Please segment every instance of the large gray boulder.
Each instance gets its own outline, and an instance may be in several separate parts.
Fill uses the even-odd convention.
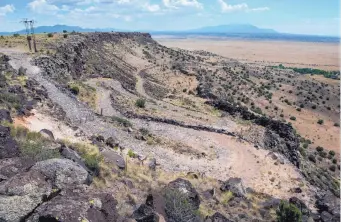
[[[75,222],[79,221],[100,222],[115,222],[119,219],[119,215],[117,214],[116,209],[117,201],[109,194],[105,194],[88,193],[84,191],[74,191],[66,191],[63,195],[59,195],[55,197],[51,200],[42,204],[34,210],[33,214],[27,219],[27,222],[56,221],[54,222]]]
[[[28,172],[20,173],[11,178],[0,185],[0,221],[13,222],[19,222],[42,202],[44,197],[46,197],[50,195],[52,191],[52,186],[46,181],[44,176],[40,173],[36,171],[30,171]]]
[[[188,202],[192,205],[195,210],[199,209],[200,204],[200,200],[198,192],[195,189],[189,181],[181,178],[179,178],[173,181],[168,184],[168,188],[179,191],[181,193],[185,196]]]
[[[116,151],[110,150],[105,150],[101,152],[104,157],[104,160],[108,162],[116,165],[121,169],[125,169],[126,165],[124,158],[120,155],[115,152]]]
[[[223,182],[223,183],[220,188],[221,191],[226,192],[224,191],[228,191],[232,192],[235,197],[241,197],[245,198],[246,196],[246,190],[242,181],[241,178],[229,178],[227,181]]]
[[[50,180],[51,180],[54,186],[61,189],[65,188],[71,185],[78,185],[87,183],[89,176],[88,172],[82,167],[78,164],[70,160],[66,159],[51,159],[36,163],[32,168],[32,169],[40,172],[44,175]]]

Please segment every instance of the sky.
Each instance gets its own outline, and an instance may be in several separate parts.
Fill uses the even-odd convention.
[[[130,30],[183,30],[211,26],[231,24],[251,24],[261,28],[271,28],[284,33],[307,34],[317,35],[340,36],[340,0],[335,0],[0,0],[0,31],[16,31],[25,28],[20,22],[24,17],[37,21],[37,26],[61,24],[79,26],[85,28],[112,28]]]

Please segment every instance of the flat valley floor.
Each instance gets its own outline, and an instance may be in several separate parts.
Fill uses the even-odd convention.
[[[236,59],[241,62],[261,64],[264,65],[272,65],[276,66],[280,64],[291,67],[305,67],[327,70],[339,70],[340,65],[339,44],[337,43],[327,43],[280,41],[241,40],[231,39],[229,40],[192,38],[184,39],[170,38],[158,36],[152,36],[160,43],[168,47],[175,47],[190,50],[205,50],[226,57]]]

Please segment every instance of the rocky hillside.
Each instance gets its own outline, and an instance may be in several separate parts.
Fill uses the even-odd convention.
[[[0,62],[0,122],[0,221],[157,221],[185,222],[190,221],[340,221],[339,154],[317,145],[318,140],[312,141],[300,135],[294,124],[290,124],[281,117],[278,102],[272,96],[278,93],[270,90],[280,81],[268,73],[277,72],[274,68],[259,68],[203,51],[188,51],[164,47],[153,40],[149,34],[137,33],[94,33],[84,34],[72,33],[68,37],[45,42],[39,55],[33,56],[10,49],[3,49]],[[329,92],[329,102],[337,98],[332,86],[326,86],[314,93]],[[263,105],[271,100],[274,111],[259,112],[258,106]],[[297,84],[296,74],[283,73],[283,82],[291,78]],[[336,112],[336,107],[331,106],[330,112]],[[304,106],[313,105],[308,99]],[[262,81],[268,77],[270,85]]]

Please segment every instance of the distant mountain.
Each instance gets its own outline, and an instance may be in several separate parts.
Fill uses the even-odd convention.
[[[94,29],[84,28],[77,26],[58,25],[53,25],[55,26],[40,26],[35,28],[35,33],[46,33],[63,32],[63,30],[66,30],[68,32],[73,32],[71,31],[80,32],[105,32],[118,31],[120,30],[110,29]],[[19,30],[21,31],[11,32],[0,32],[0,35],[11,35],[15,33],[22,34],[26,34],[26,30]]]
[[[259,28],[255,26],[248,24],[230,24],[228,25],[223,25],[215,26],[203,27],[198,29],[194,29],[186,31],[182,31],[184,32],[193,33],[238,33],[243,34],[241,33],[256,34],[262,34],[260,33],[267,34],[271,34],[278,33],[278,32],[272,29],[267,29]]]

